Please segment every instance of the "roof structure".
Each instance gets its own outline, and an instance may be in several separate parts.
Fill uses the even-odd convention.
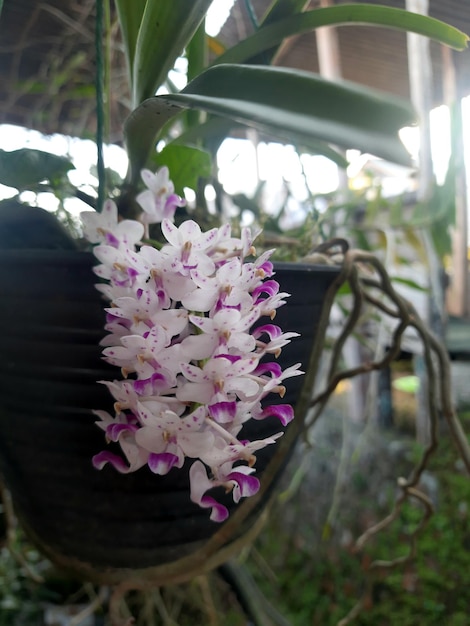
[[[95,51],[94,40],[95,0],[5,0],[0,21],[0,123],[16,124],[36,129],[46,134],[57,132],[78,136],[93,136],[95,125],[94,81],[95,77]],[[361,26],[338,27],[343,78],[404,97],[409,97],[406,37],[404,33],[390,29]],[[119,141],[122,123],[128,111],[129,99],[127,89],[125,60],[120,42],[117,22],[112,12],[109,60],[111,86],[110,117],[112,124],[109,134],[111,141]],[[317,72],[319,68],[315,32],[287,40],[276,64]],[[430,14],[470,33],[470,2],[459,0],[430,0]],[[236,0],[233,10],[220,35],[222,41],[230,45],[252,32],[254,27],[247,13],[244,0]],[[454,54],[460,93],[470,94],[470,51]],[[436,104],[442,102],[442,61],[441,46],[432,43],[434,79],[434,100]],[[256,14],[260,18],[272,0],[251,0]],[[381,4],[403,8],[406,0],[377,0]],[[311,7],[318,6],[320,0],[312,0]]]
[[[95,69],[96,65],[95,42],[95,0],[46,0],[40,3],[33,0],[5,0],[0,21],[0,123],[15,124],[38,130],[46,134],[57,132],[80,137],[94,136],[95,122]],[[111,119],[115,122],[110,134],[111,140],[119,140],[122,122],[128,111],[128,95],[124,54],[120,44],[117,20],[113,18],[111,29],[110,63],[112,82]]]
[[[409,84],[406,33],[394,29],[372,26],[349,25],[337,27],[339,43],[342,78],[408,99],[410,95]],[[315,31],[294,37],[286,42],[276,58],[277,65],[315,72],[319,72],[319,64]],[[462,0],[429,0],[429,15],[470,34],[470,2]],[[252,33],[254,28],[243,0],[237,0],[220,36],[225,44],[230,45]],[[431,41],[431,48],[434,88],[432,93],[436,105],[443,103],[443,70],[442,45]],[[463,52],[454,52],[453,56],[460,95],[470,95],[470,48]],[[405,9],[405,0],[360,0],[365,4],[378,4],[401,9]],[[250,0],[257,16],[260,20],[271,3],[270,0]],[[318,8],[321,0],[311,0],[308,8]],[[334,4],[351,4],[351,0],[335,0]]]

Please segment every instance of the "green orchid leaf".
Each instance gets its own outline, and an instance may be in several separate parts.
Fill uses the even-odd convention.
[[[205,31],[205,20],[203,20],[186,48],[187,68],[187,80],[190,81],[202,72],[208,66],[208,48],[207,39]],[[191,110],[186,113],[185,127],[197,126],[201,121],[201,113],[198,111]]]
[[[138,35],[147,0],[116,0],[116,7],[122,35],[130,82],[132,85],[132,78],[134,58]]]
[[[303,13],[299,13],[262,27],[255,33],[229,49],[217,58],[214,64],[231,63],[242,63],[263,52],[279,44],[287,37],[300,34],[322,26],[335,25],[372,25],[393,28],[421,34],[456,49],[461,50],[465,48],[469,39],[466,34],[451,26],[433,18],[404,10],[384,6],[365,4],[345,4],[332,7],[314,9]]]
[[[210,176],[212,171],[211,164],[212,163],[210,154],[203,150],[194,147],[170,144],[154,155],[152,161],[157,168],[165,165],[169,168],[171,179],[174,184],[176,193],[180,195],[184,195],[184,186],[196,190],[197,184],[200,177],[206,178]]]
[[[348,167],[349,163],[348,161],[342,153],[332,147],[327,143],[310,139],[312,140],[304,140],[301,146],[297,145],[298,153],[307,153],[310,155],[318,155],[323,156],[329,159],[339,167],[344,169]]]
[[[212,117],[209,120],[197,126],[191,126],[180,135],[173,140],[167,145],[195,145],[202,141],[205,148],[214,154],[217,150],[222,142],[233,130],[244,126],[228,118]],[[306,152],[313,155],[321,155],[327,157],[340,167],[345,168],[348,166],[348,162],[342,153],[324,142],[313,140],[305,141],[305,137],[301,144],[297,144],[297,148],[302,152]],[[260,141],[269,142],[280,142],[279,138],[272,135],[261,134]]]
[[[269,7],[260,21],[260,26],[266,26],[281,20],[285,20],[292,15],[299,13],[309,4],[309,0],[277,0]],[[270,64],[279,48],[280,42],[279,44],[249,59],[249,62],[255,64]]]
[[[186,56],[188,64],[187,75],[187,80],[190,81],[202,72],[207,66],[208,62],[208,50],[207,37],[205,31],[205,21],[203,21],[195,32],[186,48]]]
[[[158,97],[154,97],[146,100],[135,109],[129,116],[125,122],[124,127],[124,134],[126,147],[129,158],[129,167],[126,178],[126,182],[133,187],[139,179],[140,170],[144,167],[149,156],[155,145],[155,139],[158,133],[165,125],[168,121],[181,112],[181,107],[175,104],[168,103],[164,100]]]
[[[136,43],[133,70],[133,101],[135,107],[149,97],[154,95],[157,89],[164,81],[169,71],[174,65],[176,59],[182,52],[193,36],[211,4],[212,0],[170,0],[163,1],[147,0]]]
[[[53,183],[62,178],[69,170],[74,169],[73,165],[67,158],[53,154],[38,150],[30,149],[17,149],[19,150],[9,151],[0,150],[0,183],[12,187],[17,188],[19,191],[29,189],[34,186],[43,181],[47,181]]]
[[[215,144],[217,150],[223,139],[229,135],[232,130],[245,126],[229,119],[215,116],[198,125],[191,126],[185,130],[179,135],[171,141],[169,145],[198,145],[201,141],[206,148]]]
[[[293,14],[301,12],[306,7],[309,5],[309,0],[276,0],[267,10],[260,22],[262,25],[266,25],[288,17]]]
[[[346,148],[355,148],[398,163],[409,165],[411,159],[397,136],[399,129],[415,122],[415,116],[408,103],[347,82],[333,83],[311,73],[289,69],[260,66],[223,65],[210,68],[194,80],[179,94],[163,95],[155,98],[177,106],[199,108],[261,129],[291,142],[304,143],[307,139],[324,141]]]
[[[254,126],[287,142],[305,145],[315,142],[321,154],[319,143],[326,142],[346,148],[353,147],[408,166],[411,159],[398,138],[398,129],[414,122],[414,114],[407,103],[351,83],[332,83],[310,73],[273,67],[226,65],[211,68],[192,81],[180,94],[163,95],[147,99],[129,117],[125,124],[125,135],[130,164],[127,181],[130,185],[135,184],[155,143],[155,137],[168,121],[185,108],[196,108],[229,118],[235,122]],[[193,138],[199,129],[192,129]]]

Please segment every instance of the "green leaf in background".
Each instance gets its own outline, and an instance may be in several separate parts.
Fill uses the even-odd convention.
[[[339,167],[344,169],[348,167],[349,163],[345,157],[340,151],[336,150],[327,143],[325,142],[317,141],[313,139],[304,139],[300,147],[298,143],[296,147],[299,154],[306,153],[312,156],[320,155],[329,159]]]
[[[165,125],[168,121],[181,112],[181,108],[174,104],[168,103],[160,98],[154,97],[146,100],[135,109],[129,116],[125,122],[124,127],[124,135],[126,147],[129,158],[129,167],[126,178],[127,183],[132,186],[139,180],[140,170],[144,167],[151,152],[154,148],[156,135]]]
[[[209,153],[203,150],[189,146],[177,145],[168,145],[161,151],[153,156],[152,161],[158,168],[165,165],[169,168],[171,179],[174,184],[176,193],[180,195],[184,195],[184,187],[188,187],[196,191],[199,177],[206,178],[210,176],[212,171],[211,166],[211,157]]]
[[[134,107],[155,94],[158,87],[163,84],[168,73],[174,65],[176,59],[181,53],[193,36],[211,4],[212,0],[147,0],[136,43],[133,71],[133,99]]]
[[[192,126],[188,128],[170,142],[172,144],[183,145],[197,145],[202,141],[206,149],[210,145],[215,145],[215,152],[222,142],[224,138],[228,136],[233,129],[242,128],[244,126],[230,119],[215,116],[208,119],[208,120],[196,126]]]
[[[190,83],[179,94],[163,95],[155,99],[182,106],[198,108],[254,126],[293,142],[300,143],[309,139],[324,141],[347,148],[356,148],[394,162],[410,165],[410,158],[398,137],[398,130],[415,122],[415,116],[410,105],[405,102],[366,88],[345,82],[333,83],[311,73],[276,67],[229,65],[221,65],[210,68]]]
[[[260,21],[260,27],[265,26],[278,21],[282,21],[293,15],[301,12],[309,4],[309,0],[277,0],[269,7]],[[280,42],[279,45],[274,46],[260,54],[249,59],[249,62],[253,64],[271,64],[279,48]]]
[[[288,17],[296,13],[300,12],[310,4],[310,0],[276,0],[271,6],[270,5],[260,21],[260,24],[266,25]]]
[[[129,84],[132,84],[133,76],[133,70],[134,58],[138,35],[147,0],[115,0],[116,7],[123,40],[126,59],[130,80]]]
[[[44,180],[53,183],[63,177],[69,170],[74,169],[73,165],[67,158],[38,150],[24,148],[12,151],[8,151],[0,150],[0,183],[9,186],[16,188],[20,191],[24,189],[28,189]]]
[[[187,81],[191,80],[201,73],[208,66],[208,44],[205,29],[205,20],[203,20],[186,48],[187,70]],[[201,116],[206,115],[198,111],[188,110],[185,116],[185,125],[188,129],[193,126],[197,126],[202,122]]]
[[[287,37],[300,34],[322,26],[335,25],[371,25],[388,27],[417,33],[428,37],[458,50],[463,50],[467,45],[469,38],[466,34],[451,26],[433,18],[404,10],[376,5],[362,4],[346,4],[332,7],[315,9],[303,13],[299,13],[262,27],[255,33],[232,47],[215,60],[214,64],[231,63],[242,63],[282,42]]]
[[[222,141],[228,136],[232,130],[243,127],[244,126],[230,119],[215,116],[201,124],[189,128],[171,142],[171,144],[184,145],[196,144],[201,141],[206,149],[215,154]],[[306,141],[304,137],[302,142],[296,146],[301,152],[305,152],[311,155],[321,155],[326,157],[336,163],[339,167],[346,168],[349,164],[343,154],[324,142],[313,140]],[[280,142],[279,137],[273,137],[272,135],[260,134],[259,140],[265,142]],[[290,143],[286,138],[285,143]]]
[[[428,288],[421,285],[415,281],[411,279],[408,279],[400,277],[395,276],[391,279],[393,284],[397,284],[406,286],[419,291],[424,292],[424,293],[428,291]]]
[[[392,384],[395,389],[408,393],[416,393],[419,388],[420,382],[418,377],[414,375],[409,375],[407,376],[403,376],[394,380]]]

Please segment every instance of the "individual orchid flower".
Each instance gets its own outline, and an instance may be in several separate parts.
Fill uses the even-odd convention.
[[[218,230],[214,228],[204,234],[197,223],[191,220],[185,221],[178,229],[170,220],[166,219],[162,223],[161,228],[164,236],[171,245],[163,249],[163,253],[168,255],[173,272],[185,276],[190,276],[191,271],[197,269],[205,275],[211,275],[215,268],[214,262],[206,252],[214,245],[217,240]]]
[[[146,168],[141,171],[141,177],[147,189],[136,196],[136,202],[140,205],[143,210],[141,221],[147,228],[148,224],[160,223],[165,219],[173,220],[176,208],[185,206],[186,202],[183,198],[174,193],[174,187],[173,183],[169,178],[169,171],[167,167],[163,165],[155,174]]]
[[[151,454],[149,461],[150,470],[158,474],[166,474],[174,466],[182,468],[186,457],[193,458],[199,458],[204,451],[213,447],[214,435],[208,430],[203,429],[205,418],[205,408],[201,406],[194,411],[182,418],[170,410],[163,412],[153,424],[144,426],[135,433],[136,442]]]
[[[220,467],[217,476],[209,479],[207,475],[207,470],[201,461],[195,461],[190,469],[191,500],[204,508],[211,508],[210,520],[221,522],[226,520],[229,514],[228,509],[213,497],[206,494],[216,487],[223,487],[226,492],[232,492],[233,501],[238,503],[241,497],[247,497],[255,495],[258,492],[260,485],[259,479],[250,475],[254,472],[254,468],[241,465],[234,468],[230,462],[226,463]]]
[[[245,359],[232,357],[226,354],[216,356],[206,361],[202,368],[190,363],[181,363],[181,372],[188,382],[183,382],[176,392],[176,396],[183,401],[193,401],[205,404],[210,403],[214,395],[223,389],[225,393],[233,393],[242,398],[253,396],[257,393],[259,387],[256,381],[249,379],[246,375],[252,372],[258,364],[258,359],[254,356]]]
[[[190,315],[189,320],[196,328],[202,331],[202,333],[188,336],[183,342],[184,348],[189,351],[193,359],[201,360],[209,358],[213,354],[222,353],[232,350],[237,354],[244,354],[252,352],[256,346],[256,340],[248,331],[258,318],[258,310],[253,310],[244,317],[238,310],[229,308],[218,311],[212,318],[200,316]]]
[[[219,503],[211,496],[205,494],[216,485],[207,477],[207,471],[204,465],[201,461],[195,461],[192,465],[189,471],[190,485],[190,496],[192,501],[203,508],[211,508],[210,520],[217,522],[223,522],[228,518],[229,514],[228,508]]]
[[[135,442],[135,434],[138,429],[137,425],[137,421],[134,417],[119,411],[114,419],[106,411],[95,411],[102,421],[96,423],[106,432],[106,436],[109,441],[119,442],[121,448],[126,458],[127,463],[118,455],[108,451],[103,451],[95,455],[91,461],[96,469],[101,469],[108,463],[121,473],[130,473],[139,469],[148,463],[149,453]]]
[[[118,210],[116,204],[109,199],[104,202],[101,213],[93,211],[82,212],[81,216],[85,238],[92,243],[102,243],[116,248],[123,247],[133,248],[142,238],[144,234],[144,225],[134,220],[118,221]]]
[[[159,366],[159,356],[170,343],[170,339],[167,334],[161,326],[155,326],[143,335],[128,335],[120,338],[120,346],[111,347],[103,349],[103,355],[108,362],[119,367],[124,368],[129,372],[139,371],[142,364],[147,363],[156,370]]]

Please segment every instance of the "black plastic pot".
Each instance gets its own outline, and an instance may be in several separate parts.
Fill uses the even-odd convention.
[[[107,582],[123,580],[132,569],[151,576],[151,568],[165,568],[170,574],[175,561],[182,564],[180,579],[190,569],[189,565],[205,559],[209,565],[212,558],[205,548],[208,542],[222,552],[255,524],[293,446],[287,437],[282,445],[269,446],[258,454],[257,476],[267,484],[259,497],[250,498],[236,506],[228,496],[225,503],[234,513],[223,525],[209,521],[209,512],[190,502],[187,470],[173,470],[165,477],[154,475],[146,468],[129,475],[120,475],[109,466],[98,472],[92,467],[91,457],[104,448],[103,432],[96,426],[92,409],[112,409],[112,400],[105,386],[97,384],[97,380],[118,378],[118,372],[103,361],[98,343],[103,334],[103,301],[94,287],[93,258],[88,253],[47,250],[0,250],[0,325],[2,332],[0,367],[0,470],[11,493],[17,514],[29,535],[51,559],[86,578]],[[282,365],[300,363],[307,366],[326,291],[337,276],[337,269],[326,266],[280,264],[275,271],[282,290],[292,294],[287,305],[279,309],[276,321],[285,331],[294,330],[302,334],[282,351]],[[270,419],[249,424],[249,438],[264,437],[279,430],[279,420]],[[295,404],[302,384],[302,376],[286,381],[288,392],[282,401]]]

